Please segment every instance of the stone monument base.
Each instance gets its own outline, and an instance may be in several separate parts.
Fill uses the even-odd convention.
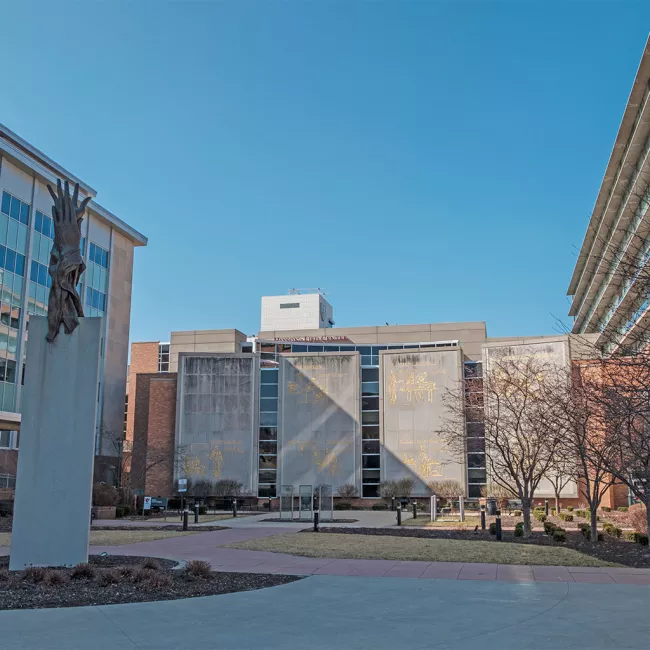
[[[91,501],[102,331],[102,318],[82,318],[79,325],[70,336],[62,331],[52,344],[45,341],[48,328],[47,317],[30,315],[25,380],[22,395],[22,414],[10,562],[10,570],[21,570],[28,566],[71,566],[87,561],[91,507]]]

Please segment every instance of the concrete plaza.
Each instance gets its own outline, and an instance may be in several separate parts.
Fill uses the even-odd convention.
[[[382,579],[362,577],[312,576],[298,582],[262,590],[184,600],[92,607],[0,612],[1,645],[4,650],[34,649],[109,650],[217,649],[238,650],[254,648],[277,649],[380,649],[421,648],[502,650],[543,649],[560,646],[573,649],[646,648],[648,635],[647,605],[650,591],[646,586],[593,584],[446,580]]]

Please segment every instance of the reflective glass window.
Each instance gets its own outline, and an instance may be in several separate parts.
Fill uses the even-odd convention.
[[[380,469],[380,456],[376,455],[370,455],[368,456],[362,456],[362,468],[367,469]]]
[[[369,412],[362,412],[362,424],[379,424],[379,411]]]
[[[277,428],[269,427],[261,427],[259,431],[259,441],[273,441],[277,440]]]
[[[268,398],[273,397],[277,398],[278,394],[278,384],[261,384],[260,389],[260,394],[262,398]]]

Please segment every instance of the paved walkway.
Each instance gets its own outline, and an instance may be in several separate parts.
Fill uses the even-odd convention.
[[[210,562],[214,569],[223,571],[273,573],[296,575],[319,575],[376,577],[460,580],[503,581],[523,583],[546,582],[619,584],[624,585],[650,585],[650,569],[602,567],[567,567],[508,565],[476,563],[310,558],[271,552],[223,548],[224,545],[290,532],[286,528],[270,525],[246,526],[119,546],[91,546],[91,552],[95,554],[106,551],[109,555],[132,555],[161,557],[183,560],[199,559]],[[0,548],[0,554],[8,554],[9,550]]]
[[[430,580],[395,579],[387,580],[359,577],[315,576],[294,583],[261,590],[193,599],[95,607],[10,611],[0,612],[0,646],[5,650],[39,649],[44,650],[122,650],[221,649],[228,650],[361,649],[384,650],[433,648],[447,650],[508,650],[562,648],[597,650],[647,647],[648,631],[647,605],[650,589],[631,585],[601,585]]]

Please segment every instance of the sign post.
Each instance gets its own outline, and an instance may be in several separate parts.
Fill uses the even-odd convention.
[[[181,495],[181,519],[184,508],[184,494],[187,490],[187,478],[178,478],[178,491]]]

